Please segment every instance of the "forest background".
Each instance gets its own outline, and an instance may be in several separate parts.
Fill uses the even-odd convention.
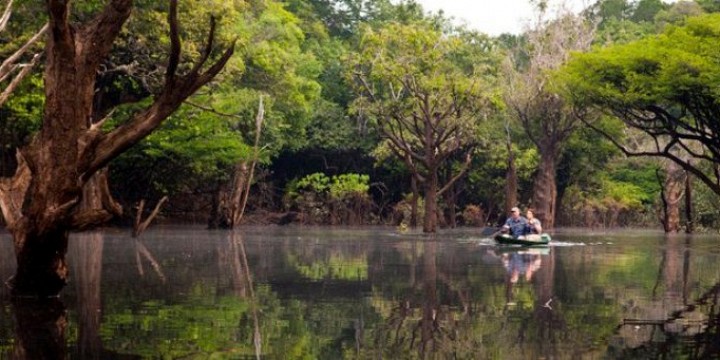
[[[664,3],[659,0],[600,0],[578,15],[537,1],[537,15],[523,34],[491,36],[455,25],[441,14],[427,13],[414,1],[316,0],[267,1],[180,0],[178,12],[187,59],[199,56],[210,17],[216,17],[218,44],[236,40],[235,54],[214,81],[194,94],[156,131],[109,164],[108,181],[112,194],[124,210],[116,221],[130,223],[141,200],[154,203],[167,196],[161,215],[166,220],[204,222],[210,227],[232,227],[246,223],[359,224],[423,225],[425,232],[460,225],[484,226],[498,224],[511,206],[534,207],[546,226],[610,227],[623,226],[663,227],[668,232],[720,229],[720,208],[718,134],[720,67],[717,45],[720,33],[720,4],[712,0]],[[95,108],[121,106],[107,114],[103,126],[112,127],[124,122],[161,88],[169,39],[166,22],[167,3],[141,0],[97,75]],[[0,108],[0,177],[11,177],[17,169],[16,151],[36,134],[43,118],[43,62],[38,62],[17,84],[6,78],[2,88],[13,89]],[[44,26],[44,3],[15,0],[6,30],[0,33],[0,59],[7,59]],[[76,3],[70,20],[82,22],[102,8],[102,0]],[[42,39],[14,62],[30,69],[36,54],[42,57]]]

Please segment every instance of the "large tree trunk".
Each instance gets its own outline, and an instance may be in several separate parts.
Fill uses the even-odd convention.
[[[41,130],[29,144],[18,153],[18,169],[13,178],[0,180],[0,208],[14,238],[18,270],[12,282],[13,294],[40,297],[57,295],[67,282],[68,272],[65,258],[70,230],[82,229],[108,220],[106,211],[87,210],[81,205],[85,184],[113,159],[151,133],[191,95],[218,74],[232,54],[232,47],[214,64],[205,71],[201,71],[211,52],[215,26],[212,22],[207,47],[185,76],[176,75],[180,60],[180,44],[177,20],[177,2],[170,0],[169,17],[171,46],[164,88],[151,105],[123,124],[105,133],[94,117],[98,113],[94,107],[96,75],[132,9],[132,0],[109,0],[104,9],[93,19],[83,24],[70,24],[70,1],[48,0],[49,28],[45,51],[45,106]]]
[[[555,213],[555,207],[557,190],[556,185],[556,170],[555,157],[549,152],[545,152],[541,151],[541,156],[540,163],[534,183],[532,204],[535,210],[535,215],[542,223],[543,229],[551,229],[554,227]]]
[[[680,229],[681,225],[680,216],[680,204],[683,194],[683,187],[685,183],[685,171],[678,165],[674,162],[667,162],[665,178],[662,185],[661,198],[663,206],[663,215],[661,219],[665,233],[677,233]]]
[[[215,228],[231,229],[236,226],[240,219],[240,215],[242,210],[242,204],[243,196],[246,190],[246,183],[248,180],[248,170],[247,163],[243,162],[235,166],[231,183],[229,186],[220,186],[215,196],[216,198],[213,203],[216,207],[212,212],[209,221],[209,228]]]
[[[457,228],[457,213],[456,209],[457,205],[457,195],[456,191],[455,186],[451,186],[447,193],[445,197],[448,214],[447,223],[448,228]]]
[[[433,233],[437,231],[437,206],[438,184],[438,179],[437,170],[431,170],[425,182],[425,210],[423,228],[423,232],[428,233]]]
[[[40,229],[36,226],[29,226],[25,228],[14,229],[12,232],[15,242],[17,267],[16,274],[10,282],[14,295],[21,295],[39,297],[50,297],[58,294],[67,283],[68,275],[68,269],[65,259],[67,249],[69,232],[64,229],[55,229],[51,231]]]

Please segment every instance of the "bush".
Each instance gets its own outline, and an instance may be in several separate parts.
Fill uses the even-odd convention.
[[[471,226],[478,226],[480,227],[485,226],[485,214],[483,210],[479,205],[469,204],[464,208],[462,215],[464,225]]]
[[[301,179],[291,181],[287,186],[284,200],[286,208],[301,212],[305,223],[316,224],[334,224],[357,225],[365,223],[371,216],[372,202],[368,194],[369,188],[369,176],[351,173],[338,175],[331,178],[321,173],[313,173]]]

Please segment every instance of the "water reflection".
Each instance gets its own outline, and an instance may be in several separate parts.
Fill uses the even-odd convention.
[[[641,352],[663,356],[678,354],[691,354],[690,358],[717,358],[720,354],[720,333],[718,329],[720,318],[717,308],[720,294],[720,282],[716,284],[693,300],[691,290],[699,285],[699,280],[694,278],[691,253],[692,237],[675,235],[665,237],[657,279],[652,290],[652,297],[644,301],[632,303],[629,314],[618,327],[618,335],[611,348],[618,352],[618,357],[630,358]]]
[[[541,254],[548,254],[550,249],[505,249],[498,255],[496,250],[491,250],[494,256],[499,258],[506,271],[506,306],[515,306],[515,286],[522,277],[524,281],[529,284],[533,279],[533,275],[541,268],[542,260]]]
[[[88,232],[74,236],[68,247],[68,255],[75,260],[69,265],[72,276],[71,286],[73,286],[77,295],[78,333],[77,347],[79,357],[83,359],[100,359],[102,352],[102,344],[100,333],[102,310],[101,289],[104,237],[101,232]]]
[[[72,235],[68,254],[72,283],[58,300],[38,306],[26,301],[11,303],[6,290],[0,290],[0,358],[167,358],[200,357],[278,359],[311,358],[321,359],[412,358],[610,358],[669,357],[704,358],[718,356],[718,298],[720,291],[719,253],[715,239],[651,236],[622,239],[605,234],[556,236],[565,246],[537,249],[496,247],[461,231],[445,237],[399,236],[387,229],[249,228],[241,232],[205,231],[195,227],[150,229],[139,242],[124,233],[102,232]],[[0,242],[0,276],[9,277],[13,270],[11,243],[3,236]]]

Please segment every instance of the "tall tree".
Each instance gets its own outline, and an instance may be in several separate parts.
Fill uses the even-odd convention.
[[[617,117],[630,127],[638,130],[648,136],[653,145],[651,149],[640,148],[606,132],[589,119],[583,121],[610,140],[628,156],[649,156],[669,159],[703,182],[716,194],[720,194],[720,129],[717,124],[720,111],[720,96],[716,90],[720,75],[719,49],[716,44],[720,39],[720,15],[713,14],[688,19],[685,26],[670,26],[663,34],[623,45],[614,46],[575,56],[559,75],[565,84],[567,96],[578,105],[595,107]]]
[[[437,200],[467,169],[470,163],[470,156],[477,143],[477,126],[481,113],[488,101],[489,84],[486,63],[489,57],[484,58],[474,50],[482,47],[482,43],[471,45],[457,37],[443,34],[424,24],[407,25],[391,24],[377,32],[367,29],[363,35],[359,53],[350,61],[358,95],[354,107],[372,115],[390,150],[410,168],[413,177],[424,185],[425,207],[424,232],[435,232],[437,227]],[[459,152],[463,152],[465,161],[445,184],[439,184],[438,170],[449,158]]]
[[[557,190],[556,171],[563,147],[579,122],[572,109],[557,92],[552,89],[552,79],[548,73],[561,66],[568,59],[571,52],[587,49],[593,40],[594,27],[583,18],[561,9],[556,20],[546,21],[545,15],[541,8],[536,24],[527,33],[527,57],[515,62],[508,69],[508,86],[506,90],[506,101],[514,114],[519,120],[527,136],[536,146],[540,155],[540,163],[535,177],[532,202],[536,214],[543,224],[544,228],[553,229],[556,213]]]
[[[109,209],[82,210],[83,188],[93,176],[112,160],[152,132],[192,94],[215,77],[223,68],[232,55],[234,46],[229,47],[217,61],[206,67],[214,48],[215,24],[212,20],[206,45],[196,61],[181,76],[181,45],[177,15],[177,0],[171,0],[168,13],[170,52],[165,72],[164,84],[149,106],[137,113],[125,123],[106,131],[101,128],[102,120],[94,117],[95,88],[98,69],[111,50],[133,8],[132,0],[111,0],[93,17],[79,24],[70,23],[72,7],[68,1],[48,0],[46,6],[49,18],[49,35],[46,42],[45,81],[45,107],[41,130],[28,145],[18,151],[18,166],[14,177],[0,181],[0,206],[14,240],[17,265],[17,271],[11,283],[15,295],[46,296],[56,295],[67,284],[68,270],[65,260],[69,231],[84,228],[106,219]]]

